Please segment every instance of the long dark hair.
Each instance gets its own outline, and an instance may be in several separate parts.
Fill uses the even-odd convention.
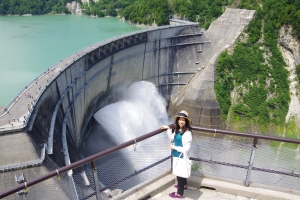
[[[190,131],[191,131],[190,123],[188,119],[184,118],[185,120],[185,125],[182,129],[182,134],[184,134],[187,130]],[[178,123],[180,117],[177,117],[175,121],[175,126],[173,126],[172,131],[173,133],[175,130],[175,134],[177,134],[180,128],[179,124]]]

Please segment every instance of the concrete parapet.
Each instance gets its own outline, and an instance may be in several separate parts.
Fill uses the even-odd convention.
[[[195,176],[188,177],[188,190],[184,194],[184,199],[194,199],[192,200],[201,199],[242,199],[265,200],[298,200],[300,197],[296,194],[294,194],[289,191],[279,191],[275,189],[265,189],[257,187],[246,187],[242,185],[238,182],[232,183],[214,179]],[[126,199],[130,200],[147,199],[158,199],[162,200],[171,198],[167,195],[171,191],[173,192],[177,190],[173,186],[176,182],[176,176],[172,175],[170,171],[168,171],[160,176],[146,182],[142,183],[137,186],[115,196],[110,199]]]

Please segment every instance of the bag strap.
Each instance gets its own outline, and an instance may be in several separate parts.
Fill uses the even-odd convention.
[[[187,163],[190,165],[192,165],[189,161],[189,159],[187,159],[188,157],[186,152],[182,153],[181,153],[178,158],[180,158],[183,154],[183,158],[186,162]],[[178,160],[176,163],[177,165]]]
[[[184,156],[183,156],[186,162],[187,163],[191,165],[193,165],[189,162],[190,160],[189,161],[188,156],[186,152],[183,153]]]

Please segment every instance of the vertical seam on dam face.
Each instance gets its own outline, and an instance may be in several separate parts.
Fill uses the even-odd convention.
[[[113,53],[111,56],[111,60],[109,70],[109,72],[107,80],[107,92],[109,90],[110,86],[111,79],[112,75],[112,73],[114,58]]]
[[[77,133],[76,118],[72,117],[74,130],[75,132],[75,141],[77,141],[77,136],[76,132]],[[75,107],[73,104],[72,109],[72,113],[74,117],[75,115],[75,109],[74,111]],[[78,148],[78,145],[75,146]],[[77,142],[75,143],[78,144]]]
[[[159,33],[158,49],[158,53],[157,66],[157,74],[160,74],[160,54],[161,50],[160,50],[161,36],[161,29]],[[159,81],[159,76],[158,76],[157,80],[158,86],[160,82],[159,83],[160,79]]]
[[[146,51],[147,43],[146,41],[144,47],[144,51],[143,64],[142,76],[142,80],[144,80],[144,75],[145,61],[145,57]]]

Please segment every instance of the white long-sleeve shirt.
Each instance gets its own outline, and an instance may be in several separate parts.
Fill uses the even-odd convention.
[[[185,153],[188,155],[189,155],[189,151],[191,146],[192,139],[192,135],[191,131],[186,131],[182,136],[182,142],[183,146],[182,147],[178,146],[174,146],[174,149],[178,151],[178,152]],[[167,133],[169,138],[171,142],[173,142],[175,133],[176,132],[172,133],[172,129],[168,128],[170,129],[167,129]]]

